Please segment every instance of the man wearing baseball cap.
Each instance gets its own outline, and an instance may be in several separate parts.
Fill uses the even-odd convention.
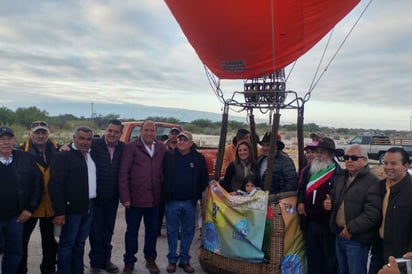
[[[165,268],[168,273],[175,273],[178,264],[186,273],[193,273],[195,270],[190,264],[191,257],[189,253],[195,232],[195,225],[196,205],[203,191],[208,186],[208,172],[205,157],[193,148],[193,138],[191,133],[187,131],[181,131],[178,135],[177,148],[173,151],[168,151],[165,155],[163,165],[164,191],[166,196],[166,221],[168,244],[169,251],[167,255],[169,265]],[[181,231],[180,248],[178,248],[179,230]]]
[[[177,137],[178,135],[181,131],[182,130],[176,127],[172,127],[174,128],[171,128],[169,134],[168,133],[168,138],[165,142],[166,146],[167,146],[168,150],[174,150],[176,148],[177,144]]]
[[[17,273],[18,267],[23,255],[23,235],[24,223],[29,220],[33,213],[40,203],[43,187],[41,173],[28,153],[13,149],[16,141],[14,133],[11,128],[4,126],[0,126],[0,233],[4,238],[4,246],[1,271],[3,273]],[[14,175],[19,173],[19,176]]]
[[[50,174],[50,164],[59,147],[55,141],[49,137],[49,127],[47,122],[43,121],[34,121],[31,125],[28,139],[19,147],[30,154],[38,167],[43,176],[44,191],[42,195],[41,203],[35,211],[30,219],[25,223],[23,241],[23,257],[20,263],[18,274],[24,274],[28,273],[27,264],[27,258],[28,246],[31,235],[38,221],[39,223],[42,245],[42,260],[40,268],[42,274],[53,273],[55,272],[57,245],[54,235],[54,227],[53,222],[54,214],[47,188],[48,186]]]
[[[178,135],[181,131],[181,129],[176,127],[172,127],[174,128],[171,128],[168,135],[168,139],[164,142],[166,145],[167,149],[171,151],[175,150],[175,149],[177,145],[177,139]],[[162,190],[161,202],[160,200],[159,211],[159,217],[158,236],[162,235],[161,234],[161,229],[163,225],[164,214],[165,210],[165,192],[164,194]]]

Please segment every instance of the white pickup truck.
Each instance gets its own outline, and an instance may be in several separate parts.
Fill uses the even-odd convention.
[[[378,160],[382,165],[384,158],[384,156],[387,150],[392,147],[402,147],[406,150],[412,159],[412,139],[391,139],[387,136],[383,135],[359,135],[361,136],[356,136],[352,139],[346,144],[342,145],[337,145],[337,149],[345,152],[348,147],[352,145],[357,144],[361,145],[363,149],[365,149],[368,153],[368,158],[374,160]]]

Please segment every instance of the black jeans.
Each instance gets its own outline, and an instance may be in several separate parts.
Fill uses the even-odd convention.
[[[39,220],[40,231],[41,235],[42,253],[42,261],[40,267],[41,273],[44,274],[54,273],[56,264],[57,243],[54,234],[54,226],[52,222],[53,217],[37,218],[33,217],[24,223],[23,242],[23,256],[21,261],[19,267],[17,274],[24,274],[28,273],[27,265],[28,247],[29,241],[32,233],[37,223],[37,220]]]

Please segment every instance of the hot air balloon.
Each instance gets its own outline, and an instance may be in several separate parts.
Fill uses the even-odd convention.
[[[267,174],[265,184],[265,190],[270,188],[274,147],[280,116],[280,109],[297,109],[299,167],[303,168],[303,109],[305,98],[299,97],[297,93],[286,89],[286,82],[284,68],[296,60],[308,51],[318,42],[343,18],[361,1],[359,0],[258,0],[254,1],[216,0],[164,0],[190,43],[205,66],[207,74],[215,88],[215,92],[224,104],[221,135],[219,147],[219,155],[216,165],[215,179],[219,178],[226,138],[228,111],[229,107],[236,106],[248,112],[251,129],[251,136],[255,137],[253,113],[253,109],[270,110],[273,115],[271,140]],[[283,248],[271,251],[273,256],[269,264],[257,269],[245,263],[235,270],[219,269],[219,266],[208,268],[208,272],[225,273],[280,273],[280,264],[283,254]],[[243,91],[235,91],[230,98],[224,98],[220,90],[219,83],[220,79],[243,79]],[[283,246],[283,240],[272,239],[272,248]],[[220,265],[233,264],[226,258],[218,258]],[[203,262],[215,258],[207,255]],[[280,224],[277,231],[284,229]],[[283,273],[304,273],[291,271]],[[275,211],[280,209],[274,206]]]

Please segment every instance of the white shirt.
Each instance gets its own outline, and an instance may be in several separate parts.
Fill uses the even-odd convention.
[[[157,142],[153,141],[153,142],[150,146],[145,143],[141,137],[141,140],[144,145],[144,146],[151,157],[153,157],[155,149],[155,143]]]
[[[89,151],[85,154],[87,155],[83,155],[85,158],[88,170],[88,183],[89,199],[91,199],[95,198],[97,194],[96,187],[96,167],[95,163],[92,158],[90,154],[90,148]],[[72,148],[76,150],[78,150],[75,145],[76,144],[72,143]]]

